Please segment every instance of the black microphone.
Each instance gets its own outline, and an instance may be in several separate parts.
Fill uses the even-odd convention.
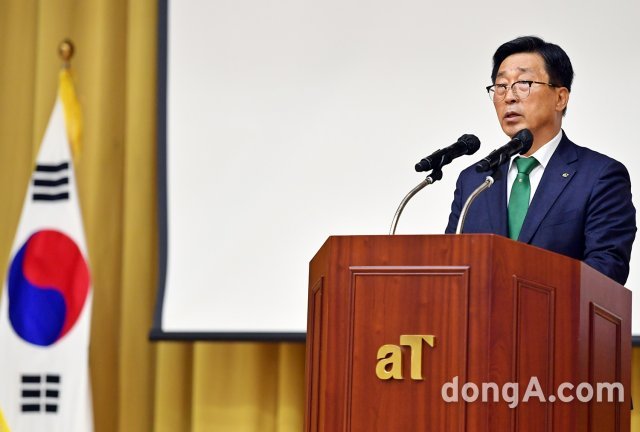
[[[528,152],[532,145],[533,141],[533,134],[527,129],[523,129],[516,134],[513,139],[503,146],[493,151],[485,158],[480,161],[476,164],[476,172],[483,172],[496,169],[516,154],[524,154]]]
[[[469,134],[465,134],[460,137],[457,142],[443,149],[437,150],[429,156],[424,158],[418,163],[415,166],[415,170],[418,172],[433,170],[438,170],[443,166],[450,163],[454,159],[463,155],[470,155],[475,153],[480,147],[480,141],[475,135]]]

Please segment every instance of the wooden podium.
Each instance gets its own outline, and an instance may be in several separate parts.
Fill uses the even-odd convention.
[[[475,432],[540,431],[630,431],[631,292],[580,261],[494,235],[438,235],[434,236],[362,236],[330,237],[310,263],[307,342],[305,431],[343,432],[404,431],[471,431]],[[604,402],[597,402],[598,383],[622,383],[625,402],[606,402],[608,392],[601,388]],[[529,387],[534,393],[527,402],[522,401]],[[593,399],[587,403],[589,394],[587,383],[593,388]],[[565,399],[548,402],[551,395]],[[478,390],[475,400],[473,384]]]

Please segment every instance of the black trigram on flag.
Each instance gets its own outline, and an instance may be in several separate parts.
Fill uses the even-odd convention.
[[[21,380],[21,411],[24,413],[38,413],[42,412],[49,413],[58,413],[58,403],[60,395],[60,387],[61,379],[60,375],[48,374],[43,375],[22,375]]]
[[[69,199],[69,162],[65,162],[55,165],[37,164],[33,177],[33,192],[32,199],[35,201],[52,201],[65,200]]]

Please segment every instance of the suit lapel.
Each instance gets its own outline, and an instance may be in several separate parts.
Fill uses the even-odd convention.
[[[576,171],[576,167],[571,165],[577,158],[576,146],[565,136],[563,131],[563,137],[558,147],[551,158],[548,165],[545,170],[534,196],[524,221],[518,240],[529,244],[532,238],[538,229],[542,221],[566,186],[572,179]]]
[[[484,192],[486,211],[487,216],[492,228],[492,232],[504,236],[508,236],[507,213],[507,188],[506,184],[507,180],[507,173],[509,164],[505,162],[499,169],[494,176],[495,182],[492,187]]]

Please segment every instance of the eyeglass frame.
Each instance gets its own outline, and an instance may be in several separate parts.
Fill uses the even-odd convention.
[[[494,102],[499,102],[504,101],[510,89],[514,95],[520,100],[526,99],[530,94],[532,85],[535,83],[536,84],[546,85],[553,88],[561,88],[562,86],[550,83],[530,80],[519,80],[514,82],[510,85],[506,84],[493,84],[486,87],[487,92],[490,97],[490,100]],[[529,85],[529,91],[526,97],[522,98],[512,89],[517,84],[521,84],[525,83]],[[495,89],[496,85],[505,89],[505,93],[502,99],[496,101],[491,96],[492,88],[495,96]]]

